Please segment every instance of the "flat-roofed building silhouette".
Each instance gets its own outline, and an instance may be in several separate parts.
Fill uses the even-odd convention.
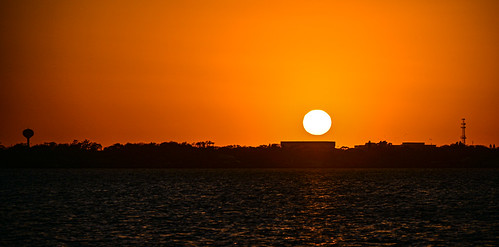
[[[436,145],[427,145],[423,142],[403,142],[401,146],[404,147],[419,149],[422,148],[429,148],[436,147]]]
[[[333,141],[281,141],[281,146],[283,149],[294,150],[330,150],[335,149],[335,142]]]

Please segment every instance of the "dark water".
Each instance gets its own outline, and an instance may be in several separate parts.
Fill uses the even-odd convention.
[[[334,243],[345,246],[388,245],[423,245],[446,246],[466,245],[499,246],[499,204],[498,200],[499,170],[380,170],[4,170],[0,171],[0,246],[72,246],[87,245],[104,246],[137,245],[148,246],[219,245],[329,245]]]

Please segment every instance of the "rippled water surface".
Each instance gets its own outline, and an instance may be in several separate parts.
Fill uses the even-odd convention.
[[[102,246],[135,245],[149,246],[154,245],[256,245],[329,245],[334,243],[345,246],[388,245],[482,245],[499,246],[498,170],[372,170],[0,170],[0,246],[34,245],[65,246],[91,245]]]

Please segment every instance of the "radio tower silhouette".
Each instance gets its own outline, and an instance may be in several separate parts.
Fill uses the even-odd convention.
[[[466,144],[466,138],[465,131],[466,127],[465,118],[462,118],[461,128],[462,130],[462,137],[461,135],[462,142],[465,146]]]

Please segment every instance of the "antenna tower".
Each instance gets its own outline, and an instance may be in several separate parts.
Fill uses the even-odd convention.
[[[465,118],[462,118],[461,128],[462,130],[462,137],[461,135],[462,142],[465,146],[466,144],[466,138],[465,131],[466,127]]]

